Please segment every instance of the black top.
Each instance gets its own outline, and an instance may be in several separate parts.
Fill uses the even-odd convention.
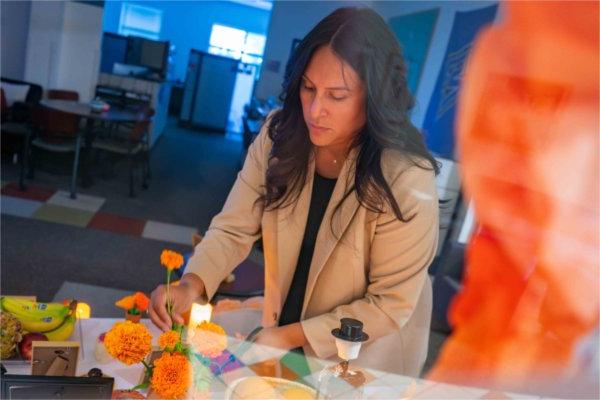
[[[303,305],[308,275],[319,228],[335,186],[337,179],[331,179],[322,177],[315,173],[310,206],[305,231],[297,264],[293,279],[285,302],[282,310],[279,322],[279,326],[299,322]]]

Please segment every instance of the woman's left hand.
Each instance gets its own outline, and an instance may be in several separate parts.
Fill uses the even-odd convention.
[[[296,323],[280,327],[264,328],[257,336],[255,342],[256,344],[288,350],[303,346],[307,344],[307,340],[305,336],[300,323]]]

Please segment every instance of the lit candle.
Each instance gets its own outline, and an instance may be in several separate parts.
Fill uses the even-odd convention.
[[[89,305],[85,303],[79,302],[78,303],[76,309],[76,317],[80,319],[89,319],[91,316],[91,309]]]
[[[77,320],[85,319],[89,319],[91,316],[91,307],[86,303],[78,302],[75,312]],[[82,324],[79,320],[78,324],[79,326],[79,332],[81,352],[80,352],[82,360],[84,359],[84,355],[85,349],[84,351],[83,329]]]
[[[208,303],[203,305],[195,303],[193,303],[191,310],[188,328],[194,328],[198,325],[204,321],[210,321],[212,312],[212,306]]]

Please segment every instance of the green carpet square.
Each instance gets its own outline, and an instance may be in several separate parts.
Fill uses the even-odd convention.
[[[49,204],[43,204],[32,216],[32,218],[45,221],[58,223],[81,227],[86,227],[94,215],[94,212],[82,210]]]

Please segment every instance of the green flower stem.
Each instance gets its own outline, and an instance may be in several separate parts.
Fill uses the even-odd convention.
[[[145,360],[141,360],[142,363],[146,369],[146,371],[149,375],[152,371],[153,367],[149,366],[146,362]]]
[[[170,285],[171,269],[169,268],[167,268],[167,310],[170,317],[172,318],[172,305],[169,293],[170,293]]]
[[[172,326],[172,330],[173,330],[179,333],[180,339],[180,341],[183,336],[183,333],[184,325],[180,325],[174,322]]]

